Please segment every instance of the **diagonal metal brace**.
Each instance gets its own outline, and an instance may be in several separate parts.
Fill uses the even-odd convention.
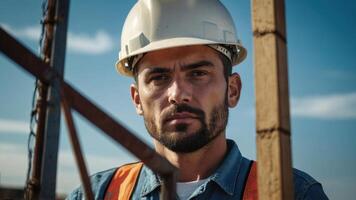
[[[61,89],[64,91],[68,104],[79,113],[104,132],[104,134],[119,143],[143,162],[151,169],[160,175],[163,179],[161,194],[162,199],[175,199],[176,168],[164,158],[158,154],[150,147],[142,141],[130,131],[115,120],[95,105],[62,79],[57,72],[30,51],[0,27],[0,50],[7,56],[28,72],[42,81],[47,84],[51,84],[54,79],[61,79]]]
[[[73,151],[74,151],[75,157],[80,174],[81,181],[84,187],[84,191],[86,199],[90,200],[94,200],[94,196],[91,187],[89,176],[85,162],[82,152],[81,147],[77,133],[72,115],[70,108],[70,105],[68,105],[67,97],[66,97],[65,93],[62,89],[61,92],[61,97],[62,101],[61,102],[67,124],[68,132],[70,139]]]

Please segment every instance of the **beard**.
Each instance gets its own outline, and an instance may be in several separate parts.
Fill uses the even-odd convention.
[[[162,113],[162,119],[160,122],[162,128],[159,130],[156,124],[154,118],[150,118],[144,114],[144,119],[146,128],[151,136],[158,141],[163,145],[169,149],[175,152],[180,153],[188,153],[193,152],[203,147],[208,144],[218,136],[224,132],[226,128],[228,119],[228,113],[227,98],[225,98],[225,102],[223,102],[219,105],[215,106],[211,111],[208,124],[206,122],[206,116],[204,112],[200,109],[191,107],[186,104],[173,105],[163,112]],[[187,133],[189,125],[184,123],[175,125],[174,127],[169,129],[165,126],[168,121],[168,118],[176,113],[180,113],[181,112],[188,112],[194,114],[199,122],[199,128],[192,133]]]

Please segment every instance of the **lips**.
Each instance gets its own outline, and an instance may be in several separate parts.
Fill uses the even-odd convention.
[[[192,113],[186,112],[182,112],[180,113],[176,113],[168,117],[165,121],[167,122],[176,123],[180,123],[187,122],[193,119],[197,119],[200,118],[196,115]]]
[[[203,122],[205,118],[205,114],[204,113],[201,109],[197,108],[195,108],[186,104],[174,104],[163,110],[162,114],[162,118],[161,124],[165,124],[167,123],[171,125],[185,124],[189,124],[196,120]]]

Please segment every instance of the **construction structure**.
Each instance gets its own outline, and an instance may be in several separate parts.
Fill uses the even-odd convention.
[[[109,137],[124,147],[163,178],[163,187],[161,191],[161,199],[175,199],[176,168],[164,158],[159,155],[151,148],[110,116],[101,110],[92,102],[86,98],[63,79],[69,6],[69,0],[47,0],[45,16],[43,21],[44,29],[44,44],[42,50],[42,59],[36,56],[5,31],[0,28],[0,50],[8,57],[39,80],[39,91],[37,115],[39,120],[37,125],[35,150],[31,173],[26,189],[26,199],[55,199],[56,178],[60,117],[60,107],[64,113],[70,139],[79,170],[81,179],[87,199],[95,199],[91,190],[88,174],[71,111],[72,109],[76,111],[100,129]],[[255,61],[257,148],[258,172],[258,199],[293,199],[292,171],[291,157],[288,82],[284,4],[284,0],[252,0],[252,10],[254,41],[254,57]]]
[[[285,9],[284,0],[252,0],[252,26],[254,42],[254,60],[255,82],[256,108],[256,134],[258,170],[258,194],[260,199],[273,200],[294,199],[292,169],[291,140],[289,102],[288,75],[286,41]]]

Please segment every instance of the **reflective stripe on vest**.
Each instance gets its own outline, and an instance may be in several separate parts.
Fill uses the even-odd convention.
[[[130,199],[131,196],[140,172],[143,165],[142,161],[137,163],[134,163],[125,165],[118,168],[115,173],[110,183],[105,195],[105,200],[126,200]]]
[[[251,164],[249,175],[248,174],[247,180],[245,184],[245,187],[243,195],[243,200],[258,200],[257,182],[257,165],[255,161],[254,160]]]
[[[143,165],[142,161],[137,163],[130,164],[119,167],[115,173],[110,183],[105,195],[105,200],[129,200],[134,190],[139,175]],[[251,165],[249,174],[246,181],[243,196],[243,200],[258,200],[257,185],[257,177],[256,162],[253,161]]]

